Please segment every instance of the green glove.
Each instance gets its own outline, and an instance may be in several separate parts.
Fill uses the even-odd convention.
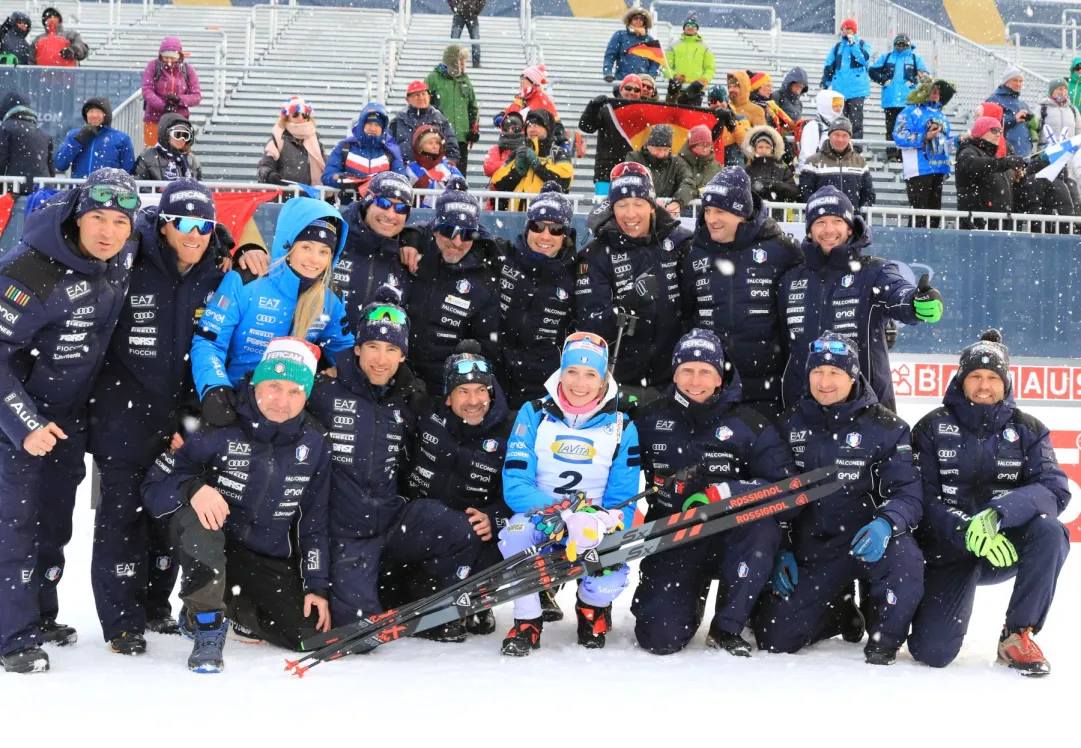
[[[1001,568],[1010,566],[1017,562],[1018,556],[1013,544],[1002,533],[998,533],[991,541],[986,550],[984,556],[994,567]]]
[[[940,321],[944,307],[942,297],[939,291],[930,285],[928,274],[924,274],[920,279],[917,290],[913,297],[913,308],[918,319],[923,322],[936,323]]]
[[[691,507],[699,505],[707,505],[711,502],[705,493],[699,492],[688,497],[682,506],[682,511],[688,511]]]
[[[998,534],[999,515],[993,508],[987,508],[972,518],[965,534],[966,548],[975,555],[979,557],[984,557],[989,546]]]

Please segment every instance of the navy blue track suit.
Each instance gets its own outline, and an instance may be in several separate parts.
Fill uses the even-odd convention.
[[[655,208],[650,232],[643,238],[630,238],[617,226],[611,207],[589,218],[595,237],[580,253],[575,299],[577,329],[598,334],[614,348],[617,338],[617,308],[623,308],[625,298],[639,276],[648,272],[656,277],[658,292],[656,300],[643,309],[633,310],[638,319],[633,337],[624,333],[614,373],[616,380],[622,384],[638,387],[644,379],[650,387],[664,386],[671,381],[671,355],[681,333],[680,319],[681,305],[679,271],[680,259],[690,243],[692,235],[660,208]]]
[[[41,644],[40,618],[55,618],[58,612],[56,586],[64,571],[63,547],[70,541],[76,490],[85,476],[84,457],[87,441],[85,407],[124,301],[135,248],[133,241],[107,263],[86,257],[79,249],[74,213],[80,190],[73,190],[28,217],[21,243],[0,259],[0,535],[0,579],[10,580],[0,592],[0,656]],[[25,436],[53,421],[68,436],[43,457],[31,456],[21,447]]]
[[[789,358],[783,374],[784,405],[791,408],[797,401],[807,384],[806,363],[809,344],[828,329],[847,337],[858,349],[860,370],[869,381],[879,402],[891,410],[896,408],[885,330],[889,318],[908,325],[917,324],[912,298],[916,289],[904,279],[895,263],[861,253],[870,246],[869,231],[861,217],[857,216],[849,243],[836,247],[827,256],[809,236],[802,241],[805,264],[795,267],[783,276],[779,290],[781,315],[789,341]]]
[[[803,253],[798,242],[784,234],[774,220],[759,210],[753,218],[738,227],[734,241],[728,244],[713,242],[703,219],[699,219],[692,245],[680,264],[684,326],[707,329],[721,338],[724,349],[741,376],[745,402],[758,404],[772,417],[780,416],[782,392],[781,378],[788,356],[788,340],[781,322],[779,308],[780,277],[787,271],[803,262]],[[760,209],[760,199],[754,195],[755,207]]]
[[[926,498],[926,522],[917,535],[927,561],[924,598],[914,621],[908,648],[915,659],[938,668],[950,664],[959,652],[968,628],[977,586],[1016,578],[1004,624],[1012,631],[1031,627],[1037,634],[1044,624],[1054,596],[1058,576],[1070,549],[1067,527],[1057,520],[1071,499],[1068,481],[1057,461],[1048,430],[1040,421],[1016,407],[1011,387],[1003,401],[994,405],[974,404],[964,396],[961,384],[955,377],[948,387],[943,406],[926,415],[913,430],[913,442]],[[1020,560],[1011,566],[999,569],[964,548],[968,519],[989,506],[1001,515],[1000,529],[1013,544]]]
[[[796,474],[789,447],[765,416],[742,402],[742,389],[737,371],[729,369],[726,386],[705,403],[697,404],[682,395],[673,384],[664,398],[652,402],[635,418],[646,481],[662,487],[651,499],[647,521],[680,512],[687,498],[713,484],[729,482],[733,495]],[[773,560],[781,542],[781,531],[775,520],[768,518],[689,545],[645,558],[640,565],[641,582],[635,592],[631,610],[636,619],[635,634],[640,647],[656,654],[671,654],[686,647],[699,626],[698,602],[713,578],[721,579],[717,608],[709,628],[740,634],[772,571]],[[664,481],[676,471],[695,466],[698,472],[688,481],[663,487]]]
[[[899,647],[907,637],[910,623],[923,594],[923,558],[912,534],[923,513],[922,484],[913,460],[909,426],[878,402],[861,375],[848,401],[823,408],[807,393],[780,418],[779,429],[788,441],[800,472],[828,466],[838,466],[837,478],[846,485],[832,495],[781,518],[791,521],[791,550],[797,560],[800,581],[787,601],[774,594],[764,596],[753,621],[759,648],[791,653],[832,633],[829,624],[831,610],[840,593],[855,577],[868,582],[872,611],[868,625],[871,641],[883,647]],[[870,565],[849,555],[850,543],[858,531],[877,516],[889,521],[894,531],[882,558]]]
[[[342,210],[342,216],[349,226],[344,248],[333,269],[333,281],[342,299],[350,325],[353,330],[361,329],[360,313],[366,305],[372,302],[376,292],[382,285],[389,285],[398,289],[402,295],[400,305],[404,307],[409,304],[412,279],[408,271],[401,263],[399,257],[400,241],[399,237],[388,238],[376,233],[365,222],[366,207],[362,201],[354,201]]]
[[[560,368],[562,346],[574,320],[574,295],[577,257],[573,239],[573,230],[568,230],[569,241],[555,257],[548,258],[529,249],[523,233],[512,242],[499,242],[501,254],[496,263],[499,279],[500,333],[501,364],[499,371],[509,405],[515,411],[530,400],[542,398],[547,394],[545,383],[552,372]]]
[[[430,498],[408,501],[398,492],[399,474],[407,469],[409,441],[415,429],[418,411],[417,384],[407,366],[400,367],[391,388],[373,386],[360,368],[352,351],[342,351],[337,357],[338,378],[317,381],[307,408],[327,428],[332,446],[332,482],[330,509],[331,560],[331,615],[338,626],[385,609],[379,598],[379,565],[416,566],[445,586],[455,579],[459,570],[467,574],[479,552],[480,542],[462,513]]]
[[[171,616],[169,600],[177,575],[166,534],[142,510],[140,486],[149,466],[168,445],[172,433],[187,434],[183,417],[199,414],[189,356],[195,326],[224,274],[217,266],[217,251],[213,240],[201,260],[182,275],[177,268],[177,255],[160,233],[156,206],[138,214],[135,229],[140,243],[125,302],[89,404],[89,450],[94,456],[101,478],[101,498],[96,512],[91,578],[99,618],[106,642],[124,632],[142,633],[147,619]]]

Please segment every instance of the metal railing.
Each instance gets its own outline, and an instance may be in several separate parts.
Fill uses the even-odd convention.
[[[22,193],[22,189],[25,183],[25,177],[5,176],[0,176],[0,195],[8,194],[9,192],[17,195]]]
[[[1022,45],[1021,32],[1013,33],[1011,29],[1025,28],[1048,29],[1060,29],[1062,39],[1061,48],[1063,52],[1069,51],[1076,52],[1077,48],[1077,21],[1071,19],[1061,24],[1026,22],[1010,22],[1005,24],[1005,43],[1013,47],[1015,60],[1020,59],[1020,52]],[[1068,38],[1071,43],[1067,44]]]
[[[766,13],[769,17],[769,26],[772,44],[772,53],[777,54],[782,26],[781,20],[773,7],[764,5],[756,5],[721,3],[699,2],[680,2],[673,0],[653,0],[649,7],[649,12],[655,23],[659,23],[659,18],[655,8],[659,6],[669,6],[681,8],[695,7],[724,10],[735,10]],[[670,24],[674,29],[676,25]]]

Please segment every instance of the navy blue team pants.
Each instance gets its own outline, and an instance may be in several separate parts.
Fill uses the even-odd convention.
[[[916,660],[934,667],[943,667],[951,663],[959,652],[968,628],[977,586],[996,584],[1016,577],[1005,619],[1005,626],[1012,631],[1031,627],[1036,633],[1043,627],[1054,596],[1058,577],[1070,549],[1068,529],[1053,517],[1042,515],[1021,526],[1002,530],[1017,550],[1019,560],[1015,565],[1000,569],[964,550],[957,549],[940,562],[926,567],[924,597],[913,621],[908,650]]]
[[[872,605],[869,625],[870,641],[885,647],[899,648],[907,638],[911,621],[924,594],[923,556],[912,536],[905,534],[891,540],[882,558],[874,564],[863,563],[847,553],[847,543],[844,551],[806,560],[797,557],[799,581],[792,595],[786,600],[772,593],[764,596],[752,622],[759,648],[777,652],[792,653],[821,639],[830,627],[832,609],[845,587],[855,578],[869,583],[869,597]]]
[[[379,596],[381,566],[416,567],[446,587],[469,574],[480,553],[482,543],[469,524],[467,515],[432,499],[417,499],[407,503],[386,533],[369,538],[331,538],[331,613],[334,626],[339,626],[353,622],[360,617],[384,612]]]
[[[57,585],[64,572],[64,548],[70,540],[76,491],[85,476],[84,456],[87,442],[86,432],[67,432],[67,440],[60,440],[49,454],[39,457],[30,455],[0,432],[0,580],[5,580],[0,589],[0,656],[42,644],[40,621],[44,618],[55,618],[59,611]]]
[[[177,567],[171,554],[167,526],[163,523],[156,523],[142,505],[140,487],[147,467],[124,462],[118,457],[98,458],[101,481],[100,501],[96,512],[91,572],[92,589],[105,640],[109,641],[122,633],[143,633],[148,619],[170,617],[172,613],[169,599],[177,578]]]
[[[738,633],[742,631],[761,592],[769,579],[781,538],[781,531],[776,523],[767,519],[679,548],[644,558],[640,566],[640,582],[634,594],[631,610],[636,619],[635,634],[640,647],[656,654],[670,654],[685,648],[695,634],[699,624],[699,596],[713,578],[720,579],[716,611],[709,629]]]

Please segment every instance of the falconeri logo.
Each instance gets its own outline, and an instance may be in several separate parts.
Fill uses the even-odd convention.
[[[586,438],[568,435],[559,435],[550,447],[555,459],[562,462],[582,464],[591,462],[596,455],[597,451],[592,441]]]

